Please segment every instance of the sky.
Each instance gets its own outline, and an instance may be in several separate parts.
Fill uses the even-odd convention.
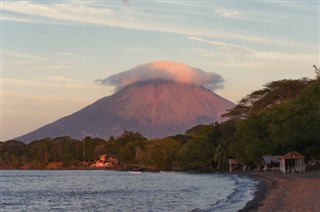
[[[236,104],[246,95],[261,88],[265,84],[271,81],[285,79],[314,78],[313,65],[320,66],[319,55],[320,44],[319,39],[320,1],[196,1],[130,0],[46,1],[12,1],[1,0],[1,119],[0,140],[5,141],[22,135],[65,116],[71,114],[105,96],[112,95],[117,87],[110,85],[102,85],[97,81],[154,61],[172,61],[221,76],[224,85],[213,91]]]

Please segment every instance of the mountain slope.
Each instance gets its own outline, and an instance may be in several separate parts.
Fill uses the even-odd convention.
[[[16,139],[27,142],[46,137],[69,136],[78,139],[82,138],[84,134],[87,136],[107,138],[112,135],[116,136],[122,133],[124,129],[140,132],[146,137],[151,138],[162,137],[182,133],[186,130],[198,124],[206,124],[221,120],[221,115],[225,113],[227,109],[234,107],[233,103],[200,86],[184,83],[180,83],[161,80],[150,80],[152,81],[138,82],[127,86],[111,96],[105,97],[75,113],[65,117]]]

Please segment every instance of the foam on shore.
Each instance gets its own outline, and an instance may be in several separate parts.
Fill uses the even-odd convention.
[[[256,180],[245,176],[235,175],[237,174],[228,175],[230,174],[225,174],[225,175],[230,177],[235,183],[235,187],[232,193],[224,199],[216,203],[209,208],[208,211],[235,211],[240,210],[246,206],[248,202],[254,199],[256,191],[257,191],[257,186],[259,182]]]

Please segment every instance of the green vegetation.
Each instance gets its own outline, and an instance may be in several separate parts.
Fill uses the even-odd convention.
[[[316,79],[282,80],[267,83],[263,89],[253,92],[241,100],[237,106],[224,115],[228,121],[206,125],[200,125],[187,130],[185,134],[165,138],[149,140],[138,133],[126,131],[118,137],[111,137],[106,140],[95,138],[87,137],[80,141],[69,137],[47,138],[35,141],[27,144],[17,141],[0,142],[0,168],[23,168],[46,169],[49,163],[55,162],[60,164],[59,168],[83,168],[92,163],[103,153],[118,159],[120,166],[124,169],[140,168],[150,170],[177,170],[212,171],[227,168],[229,158],[237,159],[248,165],[259,165],[263,155],[277,155],[284,154],[289,151],[297,151],[310,159],[320,159],[320,70],[315,66]]]

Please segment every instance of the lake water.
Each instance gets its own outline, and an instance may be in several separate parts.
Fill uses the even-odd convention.
[[[240,177],[236,175],[220,174],[195,174],[170,172],[166,173],[153,173],[131,174],[129,172],[111,171],[92,171],[79,170],[75,171],[44,171],[22,170],[1,170],[0,181],[0,211],[140,211],[232,211],[236,211],[244,207],[246,203],[252,199],[255,191],[257,182],[245,177]]]

